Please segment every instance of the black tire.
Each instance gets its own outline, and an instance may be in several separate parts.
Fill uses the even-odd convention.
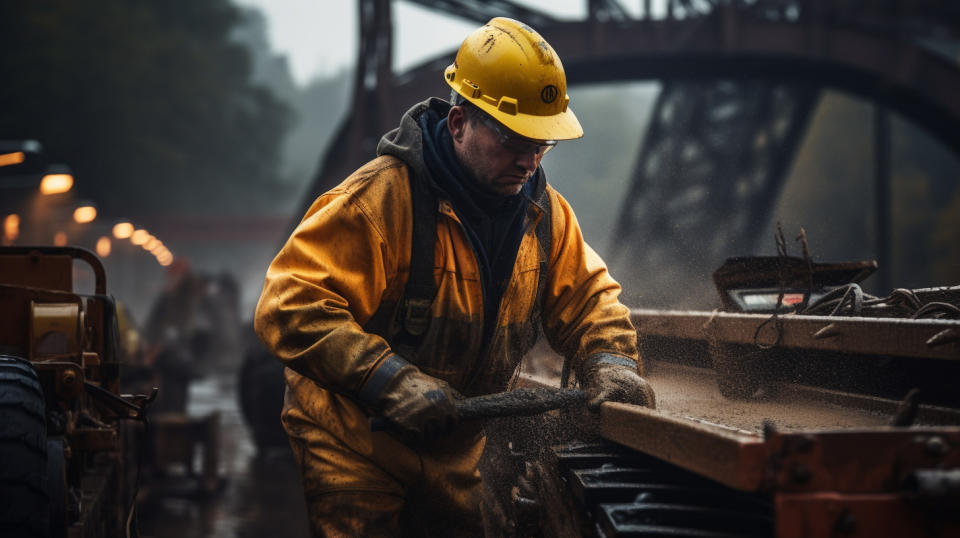
[[[28,360],[0,354],[0,455],[0,511],[0,535],[13,538],[33,538],[49,536],[49,501],[46,486],[47,449],[45,415],[43,392],[35,371]]]
[[[67,515],[68,511],[67,502],[66,466],[64,450],[64,442],[62,438],[54,438],[47,441],[47,479],[46,483],[49,502],[50,519],[49,523],[50,535],[54,537],[66,536],[67,530]]]

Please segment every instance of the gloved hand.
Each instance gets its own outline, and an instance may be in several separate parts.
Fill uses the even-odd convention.
[[[391,376],[383,382],[383,387],[377,396],[375,406],[379,410],[381,415],[396,427],[404,437],[414,441],[421,441],[436,435],[449,432],[458,422],[458,415],[454,402],[463,397],[445,381],[428,375],[398,356],[394,355],[386,360],[392,363],[380,367],[373,377],[385,368]]]
[[[604,354],[590,356],[580,369],[580,379],[588,398],[588,410],[599,411],[601,404],[606,401],[613,401],[644,406],[655,409],[656,403],[654,391],[648,382],[639,375],[637,367],[633,360],[616,356]]]

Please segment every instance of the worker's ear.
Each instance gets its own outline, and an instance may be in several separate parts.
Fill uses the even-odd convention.
[[[448,128],[455,142],[461,142],[463,138],[467,122],[467,119],[463,107],[459,106],[454,106],[448,111],[447,122]]]

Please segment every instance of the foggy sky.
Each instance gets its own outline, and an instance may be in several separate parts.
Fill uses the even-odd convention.
[[[357,9],[355,1],[311,0],[236,0],[237,5],[257,7],[267,15],[270,41],[276,52],[287,56],[294,79],[302,86],[317,75],[328,75],[344,68],[352,68],[357,48]],[[394,26],[394,67],[401,70],[422,60],[458,46],[466,34],[478,26],[475,22],[449,17],[407,2],[393,2]],[[544,11],[561,18],[582,18],[586,12],[586,0],[519,0],[518,2]]]

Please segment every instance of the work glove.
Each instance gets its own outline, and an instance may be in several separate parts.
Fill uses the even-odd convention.
[[[637,365],[633,360],[612,355],[602,354],[596,354],[587,359],[581,368],[579,378],[586,392],[588,400],[587,407],[592,411],[599,411],[602,403],[608,401],[612,401],[656,408],[656,401],[654,391],[648,382],[639,375]]]
[[[373,374],[361,394],[361,399],[374,400],[374,406],[385,419],[407,440],[419,442],[441,434],[450,432],[458,422],[458,414],[454,403],[463,397],[445,381],[425,374],[415,366],[395,354],[386,359]],[[371,395],[371,390],[376,390],[376,395]],[[377,391],[378,385],[383,388]]]

